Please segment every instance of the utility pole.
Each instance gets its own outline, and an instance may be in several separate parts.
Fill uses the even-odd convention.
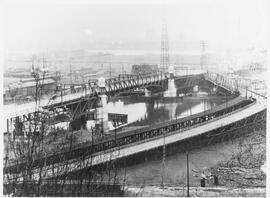
[[[177,123],[177,108],[178,102],[177,101],[177,97],[175,97],[176,101],[176,106],[175,115],[176,125]]]
[[[45,58],[43,53],[43,70],[45,67]]]
[[[206,58],[205,51],[206,43],[203,39],[201,42],[201,50],[200,65],[201,69],[207,69],[205,68],[206,62]]]
[[[91,127],[92,131],[91,129],[91,144],[92,148],[90,149],[93,149],[94,141],[94,132],[95,128]]]
[[[204,116],[205,118],[205,113],[206,109],[205,104],[205,99],[203,99],[204,107]]]
[[[111,79],[111,63],[109,66],[109,73]]]
[[[61,102],[63,102],[63,84],[61,82]]]
[[[187,168],[187,197],[189,197],[189,155],[187,150],[186,154]]]
[[[163,129],[163,153],[162,168],[162,188],[164,188],[164,183],[165,169],[165,162],[166,152],[165,148],[166,150],[165,139],[165,132]]]
[[[115,147],[117,144],[117,135],[116,124],[116,120],[113,120],[114,129],[115,135]]]
[[[72,84],[72,75],[71,62],[70,64],[70,69],[69,67],[70,71],[70,84]]]

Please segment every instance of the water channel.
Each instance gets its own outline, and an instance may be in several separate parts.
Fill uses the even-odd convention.
[[[146,126],[153,125],[157,123],[181,118],[210,109],[225,102],[230,99],[220,96],[208,96],[204,94],[182,98],[173,98],[167,99],[160,97],[123,97],[110,100],[108,104],[108,112],[113,113],[117,113],[128,114],[128,127],[134,128],[142,126]],[[190,162],[190,182],[191,186],[195,186],[199,185],[200,177],[195,176],[200,172],[217,164],[218,162],[229,159],[237,149],[238,145],[238,141],[228,141],[222,143],[205,147],[199,149],[191,150],[189,154]],[[118,169],[118,177],[122,178],[126,177],[126,184],[133,185],[161,185],[162,165],[162,159],[151,160],[124,168]],[[186,155],[183,153],[176,153],[170,156],[167,156],[165,162],[166,163],[164,184],[184,186],[186,181]]]
[[[176,119],[188,116],[192,114],[198,113],[211,108],[222,103],[226,102],[226,98],[214,97],[209,98],[205,96],[192,96],[194,97],[174,98],[168,98],[168,99],[160,97],[134,97],[130,98],[126,97],[114,99],[108,103],[108,112],[115,113],[128,114],[128,120],[129,126],[146,126],[153,125],[157,123]]]

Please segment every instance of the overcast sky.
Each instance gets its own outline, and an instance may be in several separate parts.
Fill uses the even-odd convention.
[[[127,49],[125,48],[159,49],[161,36],[162,8],[166,6],[166,15],[169,35],[170,47],[176,50],[189,50],[188,43],[199,43],[200,40],[206,40],[214,49],[227,49],[239,47],[249,47],[253,45],[256,47],[261,47],[265,45],[269,22],[267,14],[268,9],[267,1],[257,0],[179,0],[177,4],[174,1],[167,4],[146,4],[134,3],[130,0],[128,4],[119,3],[115,4],[73,3],[18,3],[19,1],[12,3],[6,2],[5,7],[4,19],[5,41],[5,50],[8,52],[19,52],[21,51],[34,53],[40,51],[49,50],[70,49],[102,49],[106,48],[111,49],[116,48]]]

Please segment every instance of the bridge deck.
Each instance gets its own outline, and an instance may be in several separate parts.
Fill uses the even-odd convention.
[[[238,121],[247,117],[255,114],[264,110],[265,106],[260,103],[256,102],[247,108],[241,109],[236,111],[214,119],[214,120],[204,123],[195,126],[183,131],[178,129],[173,135],[169,135],[165,137],[166,144],[169,144],[175,142],[195,136],[202,134],[215,129]],[[109,159],[119,158],[137,153],[155,148],[163,145],[163,139],[161,136],[160,138],[153,140],[146,141],[142,143],[136,143],[127,147],[120,148],[120,149],[111,153],[109,152],[105,154],[98,153],[93,159],[92,164],[98,164],[108,160]]]
[[[5,120],[9,118],[15,117],[18,116],[26,115],[29,113],[35,112],[37,106],[42,107],[50,104],[50,102],[57,103],[59,103],[72,100],[77,99],[85,95],[84,92],[80,92],[76,93],[73,93],[68,95],[64,95],[63,97],[63,101],[59,96],[52,101],[51,102],[49,98],[47,99],[41,99],[38,105],[36,105],[36,102],[31,102],[23,104],[15,104],[3,105],[4,117]]]
[[[130,145],[136,142],[142,142],[146,139],[153,139],[153,137],[160,138],[164,130],[169,135],[181,128],[181,130],[187,129],[191,126],[197,126],[205,122],[208,122],[229,112],[234,111],[248,104],[252,103],[252,101],[245,101],[242,97],[238,97],[230,101],[226,106],[222,105],[216,107],[208,111],[208,113],[204,112],[200,113],[184,118],[159,124],[151,127],[146,127],[142,129],[127,132],[117,135],[117,145],[120,146],[126,145]],[[49,158],[50,154],[47,152],[46,164],[56,163],[60,160],[59,156],[63,155],[67,156],[64,158],[71,159],[76,158],[80,156],[92,154],[96,152],[109,150],[111,148],[115,147],[115,137],[108,137],[110,138],[105,138],[101,141],[95,142],[93,145],[93,142],[89,142],[78,144],[73,146],[72,151],[67,153],[65,152],[55,153]],[[11,161],[11,167],[13,164]],[[228,106],[228,109],[225,107]]]
[[[50,177],[57,170],[59,170],[59,167],[66,166],[68,171],[74,171],[83,168],[81,165],[82,164],[81,160],[83,160],[83,164],[93,165],[97,165],[111,160],[120,158],[159,147],[163,146],[163,137],[159,135],[159,137],[148,139],[130,144],[111,149],[97,153],[87,156],[79,157],[75,159],[69,160],[68,166],[65,162],[60,162],[53,165],[49,165],[46,169],[45,168],[47,177]],[[265,110],[265,106],[258,102],[254,102],[244,107],[230,113],[224,115],[202,123],[189,127],[183,129],[177,130],[171,134],[165,137],[165,143],[168,144],[183,140],[192,137],[205,133],[241,120],[256,114]],[[33,169],[34,177],[38,178],[39,170],[41,169]]]
[[[225,103],[223,103],[220,105],[200,113],[194,114],[191,115],[183,118],[180,118],[176,120],[172,120],[164,122],[159,123],[154,125],[155,126],[147,127],[147,130],[153,129],[172,124],[176,122],[189,120],[193,118],[205,115],[210,114],[225,108],[228,107],[232,106],[240,102],[245,100],[245,98],[240,96],[239,96],[227,102],[227,104]],[[140,129],[140,131],[142,130],[144,129]]]

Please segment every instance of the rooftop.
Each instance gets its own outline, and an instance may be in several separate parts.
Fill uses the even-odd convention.
[[[22,88],[31,87],[36,86],[36,81],[33,79],[24,79],[26,80],[22,80],[18,82],[10,84],[11,89],[12,88],[17,88],[15,87]],[[46,79],[41,79],[40,78],[39,83],[43,85],[52,84],[56,82],[54,79],[50,78],[44,78]]]

